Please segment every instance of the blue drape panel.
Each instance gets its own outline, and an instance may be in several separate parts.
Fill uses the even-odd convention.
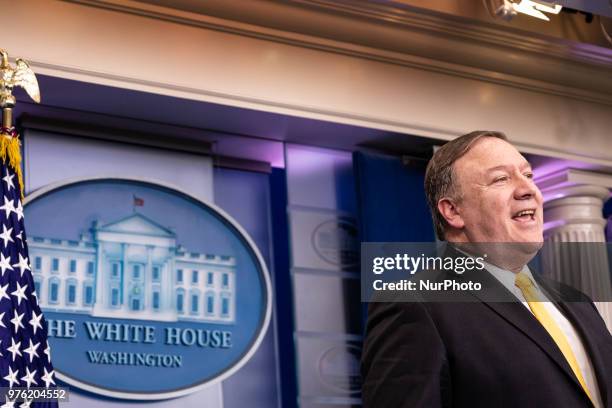
[[[353,157],[354,170],[356,181],[360,234],[361,242],[431,242],[435,240],[434,230],[423,187],[426,163],[420,161],[404,165],[399,157],[359,152],[354,152]]]

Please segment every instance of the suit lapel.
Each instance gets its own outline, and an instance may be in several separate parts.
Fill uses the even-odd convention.
[[[572,324],[580,336],[590,359],[594,370],[602,400],[605,407],[610,407],[608,400],[608,393],[607,384],[609,376],[608,369],[606,369],[603,357],[594,341],[600,335],[591,331],[590,326],[584,323],[592,319],[594,310],[587,312],[586,308],[592,309],[591,303],[582,302],[559,302],[558,305],[566,317]]]
[[[469,293],[475,297],[528,337],[548,355],[562,371],[566,373],[582,393],[584,393],[582,387],[564,356],[550,335],[530,311],[487,270],[471,271],[472,275],[465,273],[461,275],[449,274],[453,279],[466,280],[470,277],[481,283],[483,288],[479,291],[474,290]],[[598,383],[605,384],[605,370],[602,362],[598,361],[598,367],[597,371]],[[451,245],[447,245],[444,256],[464,256]],[[606,390],[601,391],[603,400],[607,402],[604,398]],[[551,299],[559,299],[559,292]],[[589,349],[593,349],[593,345],[589,343]],[[547,284],[544,289],[551,290]],[[581,320],[574,317],[571,321]],[[536,279],[541,286],[541,279]],[[582,331],[581,336],[586,337]],[[578,327],[583,326],[578,323]]]
[[[533,314],[528,311],[526,307],[491,274],[487,271],[482,271],[478,277],[478,281],[482,283],[483,290],[479,291],[471,291],[471,294],[479,299],[487,306],[528,337],[546,353],[558,366],[561,370],[565,372],[583,393],[582,387],[573,372],[569,364],[552,338]]]
[[[598,322],[592,320],[599,318],[598,313],[588,298],[579,292],[569,294],[561,289],[558,282],[548,281],[538,275],[534,275],[540,287],[546,291],[550,299],[556,300],[554,303],[573,326],[578,333],[591,361],[595,374],[602,401],[605,407],[611,407],[607,399],[609,391],[607,388],[608,370],[601,354],[600,349],[595,342],[603,334],[594,332],[594,328],[598,327]],[[604,323],[603,330],[607,330]]]

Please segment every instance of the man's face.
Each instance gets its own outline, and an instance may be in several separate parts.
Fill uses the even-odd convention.
[[[462,199],[458,202],[457,207],[463,226],[463,232],[468,242],[500,242],[505,243],[520,242],[543,243],[543,199],[541,193],[533,181],[532,169],[526,159],[509,143],[498,138],[486,137],[479,140],[465,155],[455,162],[454,167],[455,180],[461,191]]]

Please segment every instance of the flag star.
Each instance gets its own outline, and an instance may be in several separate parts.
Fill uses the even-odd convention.
[[[15,188],[14,184],[13,183],[13,179],[15,176],[14,174],[10,174],[7,170],[7,172],[6,176],[1,179],[6,182],[7,186],[7,188],[10,192],[10,190]]]
[[[21,273],[21,277],[23,277],[23,272],[24,274],[25,270],[31,271],[29,264],[29,261],[27,257],[24,258],[20,252],[19,255],[19,262],[16,264],[11,265],[14,267],[18,267],[19,268]]]
[[[30,346],[26,349],[24,349],[24,353],[28,354],[30,358],[30,362],[31,364],[35,356],[37,358],[39,357],[37,351],[36,351],[40,345],[38,341],[35,345],[30,338],[29,340],[30,344]]]
[[[10,264],[9,262],[10,260],[10,256],[6,258],[2,252],[0,252],[0,263],[1,275],[3,276],[6,270],[13,270],[13,268]]]
[[[8,199],[7,196],[4,196],[4,202],[3,206],[0,206],[0,210],[4,210],[5,212],[5,216],[8,220],[10,213],[15,211],[15,207],[14,206],[13,201]]]
[[[2,224],[3,230],[4,231],[0,234],[0,238],[3,242],[5,248],[7,248],[8,241],[9,242],[14,242],[12,235],[13,228],[7,229],[6,225]]]
[[[22,322],[21,321],[24,315],[24,313],[22,313],[18,315],[17,309],[15,309],[14,312],[14,317],[10,321],[14,326],[15,332],[17,332],[19,328],[24,328],[24,326]]]
[[[22,201],[18,199],[17,202],[17,206],[15,209],[15,213],[17,214],[18,220],[19,222],[23,217],[24,219],[24,214],[23,207],[21,202]]]
[[[28,285],[26,284],[22,287],[19,282],[16,282],[18,288],[10,294],[18,298],[16,299],[19,307],[22,299],[27,299],[27,297],[25,294],[26,288],[27,290]]]
[[[7,170],[7,175],[2,179],[6,182],[7,186],[7,188],[10,192],[10,190],[15,188],[12,179],[13,181],[14,173],[12,176]]]
[[[6,292],[8,288],[9,284],[8,283],[3,286],[0,286],[0,303],[3,298],[10,299]],[[1,316],[0,314],[0,318],[1,320]],[[2,315],[4,314],[3,312]]]
[[[48,339],[46,343],[47,346],[44,351],[44,352],[47,356],[48,361],[50,362],[51,361],[50,348],[48,341]]]
[[[15,356],[17,355],[22,356],[22,354],[19,348],[21,343],[22,342],[19,342],[15,343],[15,339],[13,338],[11,338],[11,347],[7,348],[7,352],[8,350],[11,354],[13,363],[15,360]]]
[[[3,313],[0,313],[0,326],[6,328],[6,326],[3,321],[5,312],[1,312]]]
[[[44,367],[44,374],[41,378],[45,383],[45,387],[48,389],[50,384],[56,385],[54,379],[53,380],[54,370],[52,370],[49,372],[48,372],[46,367]]]
[[[16,238],[23,242],[23,231],[20,231],[19,234],[15,235]]]
[[[33,382],[36,386],[38,384],[34,378],[36,374],[37,370],[35,368],[31,373],[30,368],[26,366],[26,373],[27,374],[22,377],[21,376],[21,380],[27,384],[27,388],[31,388],[30,387]]]
[[[19,368],[15,371],[13,371],[11,366],[9,364],[9,372],[7,376],[3,377],[3,378],[9,382],[9,387],[11,388],[13,387],[13,383],[18,384],[19,384],[19,380],[17,378],[19,372]]]
[[[31,400],[24,400],[19,407],[20,408],[31,408],[31,404],[33,401],[33,399],[29,399]]]
[[[15,401],[10,401],[8,397],[9,396],[6,396],[6,400],[5,404],[3,404],[0,408],[15,408]]]
[[[42,313],[38,315],[33,310],[32,313],[32,317],[29,321],[29,324],[32,326],[33,334],[36,334],[37,328],[39,328],[42,330],[41,320],[42,318]]]

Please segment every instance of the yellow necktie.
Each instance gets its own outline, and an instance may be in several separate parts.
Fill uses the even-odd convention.
[[[553,339],[564,356],[588,397],[593,401],[589,390],[587,387],[575,356],[565,336],[545,307],[542,300],[538,295],[537,289],[533,284],[530,278],[522,272],[516,275],[515,284],[521,291],[534,315]]]

